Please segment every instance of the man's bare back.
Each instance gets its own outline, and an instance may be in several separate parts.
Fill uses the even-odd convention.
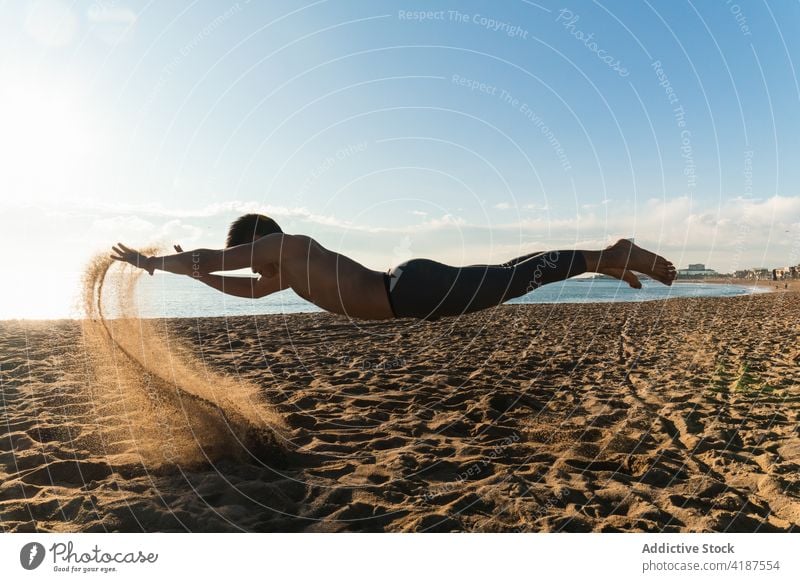
[[[298,295],[327,311],[360,319],[388,320],[394,317],[386,292],[384,281],[384,273],[372,270],[345,256],[327,249],[309,237],[285,235],[284,244],[293,247],[292,253],[293,259],[285,262],[280,275]]]

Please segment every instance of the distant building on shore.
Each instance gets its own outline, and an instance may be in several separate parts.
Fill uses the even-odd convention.
[[[786,267],[776,268],[772,270],[772,280],[785,280],[796,279],[800,277],[800,265],[794,266]]]
[[[800,265],[795,266],[783,267],[770,269],[766,268],[755,268],[743,270],[738,270],[734,272],[734,277],[739,279],[758,280],[771,280],[775,281],[790,280],[795,280],[800,279]]]
[[[706,268],[705,264],[689,264],[688,268],[684,269],[678,269],[677,274],[678,278],[693,278],[710,277],[719,276],[716,270]]]

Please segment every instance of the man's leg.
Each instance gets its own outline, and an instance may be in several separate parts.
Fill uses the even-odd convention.
[[[509,300],[525,295],[544,285],[564,280],[586,272],[586,265],[582,251],[568,250],[556,250],[532,254],[512,260],[504,264],[485,267],[470,267],[461,269],[453,290],[443,304],[443,308],[454,314],[468,313],[499,305]]]
[[[502,302],[527,294],[544,285],[565,280],[588,271],[583,251],[575,250],[557,250],[534,253],[516,258],[500,266],[512,272]]]
[[[521,262],[533,257],[544,253],[546,251],[538,251],[531,253],[515,258],[503,263],[498,264],[500,265],[481,264],[469,265],[471,267],[480,267],[499,266],[503,266],[510,267],[515,265]]]
[[[415,259],[393,269],[391,274],[395,282],[390,287],[390,297],[397,316],[434,320],[441,317],[461,315],[499,305],[508,300],[525,294],[543,285],[572,277],[585,271],[585,262],[580,251],[567,250],[540,253],[521,260],[513,265],[474,265],[457,268],[425,259]]]
[[[621,239],[606,249],[595,251],[581,250],[582,254],[586,263],[586,271],[604,274],[626,281],[636,288],[641,286],[638,280],[631,271],[637,271],[648,275],[662,283],[669,285],[674,280],[676,273],[674,266],[671,262],[656,254],[637,246],[628,239]],[[502,266],[513,266],[530,258],[543,254],[540,250],[508,261]]]
[[[632,271],[642,273],[666,285],[671,285],[677,275],[674,265],[666,259],[656,254],[638,246],[628,239],[621,239],[614,244],[600,251],[582,251],[586,264],[587,271],[600,273],[628,281]]]
[[[535,251],[537,252],[530,253],[510,260],[501,264],[504,266],[514,266],[519,263],[534,257],[542,254],[547,251]]]
[[[398,317],[413,317],[431,320],[446,316],[453,316],[489,308],[532,291],[543,285],[566,279],[588,271],[603,273],[628,281],[633,270],[644,273],[669,286],[675,277],[675,267],[667,260],[641,248],[626,240],[622,240],[601,251],[551,251],[520,257],[502,265],[476,265],[459,268],[424,259],[412,260],[396,268],[392,274],[391,299]]]
[[[535,253],[514,259],[502,265],[461,269],[458,286],[467,292],[476,288],[475,279],[481,278],[465,313],[487,308],[526,294],[543,285],[564,280],[586,272],[595,272],[608,275],[628,282],[633,287],[640,288],[641,284],[632,271],[643,273],[669,286],[675,278],[676,272],[673,264],[662,257],[635,245],[627,239],[620,239],[617,243],[599,251],[577,250],[564,250]],[[459,298],[456,294],[456,300],[450,308],[458,308]],[[446,300],[442,306],[449,307]]]

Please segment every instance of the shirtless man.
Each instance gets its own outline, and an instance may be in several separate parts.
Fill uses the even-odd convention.
[[[496,306],[534,290],[542,285],[566,279],[585,272],[596,272],[623,280],[634,288],[642,288],[634,272],[643,273],[666,285],[671,285],[677,273],[671,262],[624,239],[602,250],[559,250],[529,254],[502,264],[453,267],[426,259],[413,259],[384,272],[372,270],[343,255],[328,250],[306,235],[286,235],[272,219],[258,214],[248,214],[237,219],[230,227],[225,250],[200,249],[186,252],[176,245],[177,254],[148,257],[120,243],[113,247],[112,259],[129,263],[146,270],[152,275],[155,269],[191,276],[222,292],[239,297],[258,298],[289,288],[302,297],[327,311],[359,319],[378,320],[408,317],[430,321],[449,316],[456,316]],[[249,268],[258,278],[221,276],[212,273]]]

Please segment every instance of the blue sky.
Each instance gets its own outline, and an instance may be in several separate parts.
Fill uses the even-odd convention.
[[[720,270],[800,263],[799,127],[800,2],[530,2],[519,0],[503,2],[154,2],[47,0],[0,4],[0,176],[1,244],[15,250],[6,269],[16,282],[4,285],[2,317],[65,314],[81,270],[90,257],[119,240],[132,245],[181,243],[186,247],[220,247],[228,223],[240,213],[256,210],[271,214],[290,232],[304,232],[378,270],[417,255],[460,264],[498,260],[544,248],[598,247],[624,235],[661,251],[680,266],[700,261]],[[42,277],[63,282],[63,295],[41,292]]]

